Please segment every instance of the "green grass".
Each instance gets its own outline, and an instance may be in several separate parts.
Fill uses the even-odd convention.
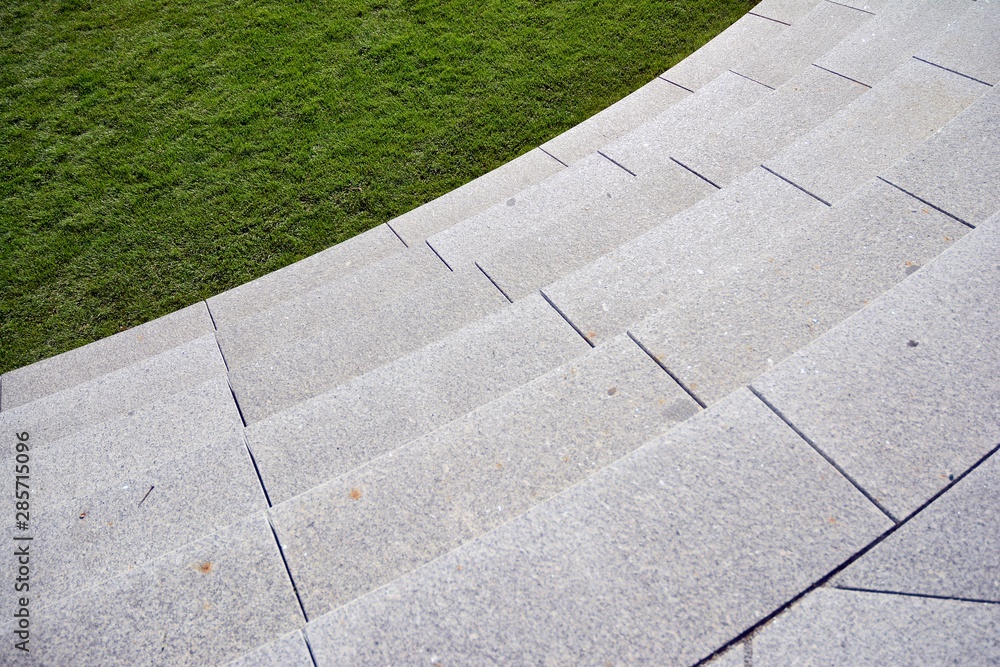
[[[54,2],[4,0],[0,12],[0,373],[140,324],[274,270],[388,220],[498,166],[572,126],[649,81],[725,28],[755,3],[747,0],[484,0],[480,2],[316,0],[66,0]]]

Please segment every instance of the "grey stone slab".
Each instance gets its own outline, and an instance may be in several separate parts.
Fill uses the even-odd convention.
[[[662,113],[691,93],[684,89],[663,79],[657,78],[641,88],[542,145],[542,149],[569,165],[596,151],[606,144],[637,128],[647,121]]]
[[[118,481],[184,456],[208,444],[233,440],[241,435],[243,427],[225,375],[219,375],[204,384],[118,418],[97,424],[51,443],[29,438],[31,466],[30,480],[32,507],[37,510],[42,506],[55,507],[71,500],[92,494],[114,484]],[[0,497],[13,497],[15,482],[13,476],[0,476]],[[13,465],[16,453],[14,441],[5,443],[4,461]]]
[[[435,658],[443,664],[689,664],[709,655],[857,551],[887,528],[890,522],[799,437],[747,391],[742,390],[726,401],[702,412],[636,452],[509,523],[425,567],[309,624],[306,631],[318,660],[325,664],[393,664],[417,654]]]
[[[911,58],[875,87],[765,163],[767,167],[827,202],[835,203],[912,151],[989,89],[981,84]]]
[[[873,13],[877,13],[883,10],[892,0],[836,0],[841,4],[845,6]]]
[[[298,630],[261,647],[254,651],[234,661],[227,663],[226,667],[313,667],[314,663],[311,658],[301,630]]]
[[[132,365],[46,396],[31,403],[0,413],[0,432],[28,432],[34,443],[47,444],[95,424],[115,418],[227,373],[213,333],[139,361]]]
[[[967,0],[889,0],[873,17],[815,62],[821,66],[868,85],[874,85],[887,76],[897,67],[924,47],[925,42],[932,41],[940,35],[942,30],[961,17],[973,4]]]
[[[597,225],[589,216],[585,218],[570,210],[567,215],[553,216],[551,223],[530,236],[483,252],[477,261],[480,267],[509,298],[516,300],[534,292],[543,286],[591,262],[595,259],[647,231],[717,190],[702,179],[676,164],[667,162],[652,179],[642,175],[635,177],[640,193],[614,202],[618,205],[603,215]]]
[[[30,585],[32,603],[39,606],[50,605],[82,589],[98,585],[197,539],[266,508],[267,504],[242,437],[204,447],[184,457],[131,477],[120,476],[114,486],[85,497],[72,500],[61,506],[40,511],[35,505],[31,514],[31,534],[38,549],[33,560],[34,570]],[[9,619],[15,607],[13,596],[6,596],[2,602]],[[15,573],[12,569],[4,574],[8,590],[13,590]],[[9,536],[25,534],[11,527],[4,532]]]
[[[272,509],[272,518],[305,608],[311,617],[333,609],[432,560],[511,519],[616,460],[697,411],[697,405],[630,340],[622,336],[525,387],[387,456]]]
[[[811,12],[768,43],[767,47],[738,63],[732,69],[737,72],[774,88],[781,86],[794,76],[808,67],[847,36],[871,19],[871,15],[832,2],[820,2],[815,5]]]
[[[352,470],[493,400],[591,349],[541,297],[535,294],[414,353],[382,367],[322,395],[252,425],[247,430],[247,438],[272,503],[277,504],[330,479]]]
[[[997,129],[1000,125],[1000,89],[994,87],[912,153],[893,166],[884,176],[889,181],[972,225],[978,225],[1000,209],[1000,153],[996,149]]]
[[[235,369],[291,343],[319,333],[328,327],[374,314],[383,306],[401,297],[417,286],[431,282],[445,275],[450,270],[425,244],[403,251],[300,296],[277,304],[271,308],[220,327],[218,339],[229,369]]]
[[[734,256],[751,258],[765,252],[787,231],[808,223],[827,208],[816,200],[762,169],[756,169],[688,210],[581,269],[547,286],[542,290],[590,340],[605,340],[626,330],[629,325],[673,303],[695,286],[717,261],[732,261]]]
[[[810,594],[755,635],[753,661],[755,667],[778,665],[990,665],[1000,661],[1000,606],[846,591],[821,588]]]
[[[384,305],[377,313],[327,328],[323,333],[295,343],[232,371],[230,378],[244,418],[248,424],[324,392],[341,383],[381,366],[437,340],[505,306],[509,303],[479,270],[475,268],[448,274],[435,282],[416,288],[402,298]]]
[[[203,301],[168,315],[73,350],[4,374],[2,378],[2,400],[0,406],[6,411],[83,382],[114,371],[214,331],[212,321]]]
[[[737,112],[713,134],[696,143],[683,144],[672,149],[671,156],[718,185],[724,186],[740,175],[755,167],[806,132],[827,119],[866,91],[865,87],[815,67],[808,67],[774,92],[755,104]]]
[[[718,401],[832,328],[942,252],[969,229],[881,181],[875,181],[840,206],[832,208],[813,224],[779,238],[770,253],[750,258],[737,251],[729,261],[716,262],[700,284],[675,303],[635,326],[630,331],[706,404]]]
[[[789,24],[793,24],[805,17],[819,4],[816,0],[764,0],[753,7],[750,11],[754,14]]]
[[[1000,6],[995,2],[974,2],[962,16],[951,22],[940,37],[918,49],[915,55],[928,61],[992,85],[1000,84]]]
[[[208,299],[208,306],[217,325],[223,326],[278,303],[309,291],[358,269],[381,260],[404,249],[404,245],[387,225],[381,225],[283,268],[265,275]]]
[[[998,294],[1000,226],[996,219],[967,235],[878,300],[753,383],[779,410],[898,518],[905,517],[947,484],[949,475],[959,475],[1000,442],[1000,354],[995,333],[1000,324],[1000,300]]]
[[[215,664],[226,662],[300,627],[304,622],[266,517],[259,515],[199,540],[102,585],[85,590],[54,605],[35,611],[31,628],[30,654],[15,650],[11,640],[0,645],[0,661],[9,664],[50,665],[126,665],[151,664],[166,665]],[[2,628],[6,637],[13,637],[13,623]]]
[[[743,667],[747,664],[745,659],[746,653],[744,644],[740,644],[731,648],[721,655],[715,658],[707,663],[708,667]]]
[[[679,149],[689,145],[696,145],[711,139],[730,123],[732,118],[742,110],[770,97],[774,93],[770,88],[728,71],[723,73],[696,93],[684,99],[662,114],[601,150],[606,154],[635,173],[654,179],[660,171],[673,164],[669,158]]]
[[[834,585],[872,590],[1000,602],[1000,493],[1000,457],[994,454],[962,480],[834,579]]]
[[[542,181],[563,169],[564,165],[544,152],[536,148],[484,175],[448,193],[390,221],[389,225],[411,246],[418,245],[430,236],[495,205]]]
[[[693,91],[697,90],[745,58],[747,53],[753,53],[762,49],[786,28],[783,24],[752,14],[746,14],[725,30],[692,54],[663,74],[663,78]]]

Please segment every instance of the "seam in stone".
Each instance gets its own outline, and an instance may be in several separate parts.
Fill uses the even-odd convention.
[[[384,223],[400,241],[404,245],[407,249],[409,246],[400,234],[393,228],[389,222]]]
[[[751,15],[787,26],[790,26],[791,24],[786,22],[756,13],[752,11],[749,11],[748,14]]]
[[[706,177],[681,162],[675,158],[669,156],[669,159],[679,166],[686,170],[700,179],[704,181],[717,189],[721,189],[721,187]]]
[[[539,290],[539,293],[546,302],[555,310],[557,314],[565,320],[573,329],[592,349],[595,345],[561,310],[543,291]]]
[[[273,506],[263,481],[258,465],[247,440],[244,433],[243,438],[244,444],[253,466],[265,498],[269,508]]]
[[[244,428],[248,425],[243,414],[242,410],[232,385],[227,379],[227,384],[230,390],[233,399],[236,406]]]
[[[825,0],[829,3],[864,13],[874,16],[876,13],[866,10],[862,9],[831,0]]]
[[[555,160],[561,164],[565,167],[569,167],[569,165],[560,159],[543,148],[543,147],[539,146],[538,149],[545,154],[551,158]]]
[[[210,308],[207,299],[204,302],[211,321],[215,330],[218,331],[218,327]]]
[[[971,603],[1000,605],[1000,601],[939,595],[886,590],[881,590],[847,586],[834,585],[831,587],[841,590],[878,594],[931,599],[957,601]]]
[[[768,400],[763,396],[761,392],[751,385],[747,388],[768,408],[833,467],[874,505],[894,523],[898,525],[900,521],[880,503],[849,474],[830,456],[825,452],[810,438]]]
[[[215,338],[220,355],[224,363],[225,367],[228,373],[230,369],[224,353],[222,349],[216,333]]]
[[[313,652],[313,649],[306,633],[300,627],[299,633],[303,640],[307,648],[308,653],[314,667],[318,667],[318,663]]]
[[[478,262],[474,262],[474,264],[480,271],[501,294],[506,298],[509,303],[513,303],[513,300],[511,298],[499,285],[482,267]]]
[[[832,208],[832,204],[799,185],[787,178],[781,175],[762,164],[761,167],[766,171],[785,182],[827,206]]]
[[[638,175],[620,163],[599,150],[598,149],[597,153],[611,162],[628,173],[634,177]]]
[[[877,179],[885,183],[941,213],[954,220],[974,230],[976,227],[970,223],[922,198],[887,180],[880,176],[876,176]]]
[[[626,335],[660,368],[683,390],[703,409],[707,408],[706,404],[672,372],[662,363],[660,359],[656,356],[648,349],[630,332],[626,330]]]
[[[818,588],[826,584],[832,579],[868,553],[901,528],[996,453],[1000,448],[998,444],[963,473],[939,491],[899,523],[891,527],[881,535],[799,593],[791,598],[772,612],[745,631],[729,641],[695,664],[694,667],[704,665],[724,652],[752,635],[801,599]]]
[[[431,245],[428,240],[425,240],[425,243],[438,258],[448,269],[448,270],[453,272],[454,270],[435,249]]]
[[[753,78],[743,74],[729,68],[728,72],[732,73],[745,79],[757,84],[765,87],[772,91],[776,89],[775,88]]]
[[[291,584],[305,621],[308,623],[309,619],[297,587],[289,567],[287,560],[273,524],[269,513],[265,513],[266,519],[276,543],[280,555],[286,570],[287,575]]]
[[[680,88],[690,93],[694,93],[695,91],[675,82],[670,80],[666,78],[662,75],[659,75],[655,78],[658,78],[664,81]]]
[[[938,64],[914,55],[912,58],[918,61],[932,66],[957,75],[971,80],[989,87],[993,87],[994,85],[958,71]]]
[[[869,89],[873,87],[872,86],[852,78],[830,69],[824,67],[814,63],[813,62],[812,66],[826,72],[857,84]]]

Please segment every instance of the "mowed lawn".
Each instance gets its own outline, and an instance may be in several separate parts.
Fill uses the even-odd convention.
[[[756,3],[746,0],[425,1],[112,0],[10,1],[0,4],[0,372],[10,370],[145,322],[291,263],[414,208],[526,152],[638,88],[713,37]]]

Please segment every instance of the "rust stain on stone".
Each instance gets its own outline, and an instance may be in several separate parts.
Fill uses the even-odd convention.
[[[358,488],[352,488],[349,495],[351,499],[357,501],[362,497],[362,491]]]

